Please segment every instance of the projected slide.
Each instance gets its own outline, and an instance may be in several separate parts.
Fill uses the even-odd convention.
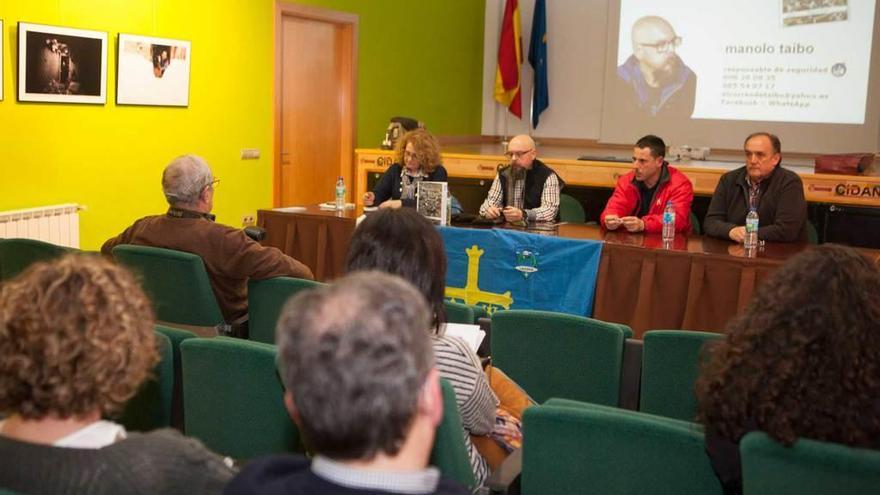
[[[746,120],[831,124],[865,124],[875,0],[743,0],[727,1],[683,0],[619,0],[621,4],[616,76],[615,109],[630,115],[641,115],[658,120],[675,119]]]

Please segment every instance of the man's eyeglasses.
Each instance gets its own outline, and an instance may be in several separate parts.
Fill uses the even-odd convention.
[[[534,151],[534,149],[528,149],[530,150],[520,151],[508,151],[505,153],[505,157],[509,159],[518,159]]]
[[[670,39],[660,41],[656,43],[639,43],[640,46],[649,47],[653,48],[657,53],[667,53],[673,51],[681,45],[682,38],[678,36]]]
[[[220,180],[219,178],[216,178],[212,180],[212,181],[205,185],[203,189],[205,188],[209,188],[214,189],[219,184]]]

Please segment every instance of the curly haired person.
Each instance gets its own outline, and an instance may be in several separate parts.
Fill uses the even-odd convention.
[[[129,272],[98,256],[70,255],[52,262],[35,264],[16,278],[3,284],[0,294],[0,414],[7,416],[0,424],[0,459],[15,461],[0,463],[0,487],[24,493],[105,494],[138,493],[186,494],[193,493],[219,493],[234,473],[221,458],[197,442],[167,428],[144,434],[126,432],[120,424],[101,419],[118,412],[137,391],[158,360],[150,303]]]
[[[745,433],[757,430],[764,431],[777,442],[790,447],[800,437],[858,447],[880,449],[880,293],[880,268],[853,248],[827,244],[807,251],[791,259],[762,285],[747,310],[727,326],[727,339],[707,347],[708,356],[695,386],[699,408],[698,420],[706,426],[706,451],[727,494],[743,493],[738,443]]]

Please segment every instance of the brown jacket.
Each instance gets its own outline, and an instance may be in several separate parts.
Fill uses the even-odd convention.
[[[177,218],[166,215],[158,215],[141,218],[119,235],[106,241],[100,250],[103,254],[110,255],[112,248],[120,244],[131,244],[172,249],[196,254],[202,257],[215,295],[226,322],[232,321],[247,314],[247,282],[249,278],[264,279],[281,276],[314,279],[313,274],[308,267],[273,247],[264,247],[247,236],[242,230],[219,224],[205,218]]]

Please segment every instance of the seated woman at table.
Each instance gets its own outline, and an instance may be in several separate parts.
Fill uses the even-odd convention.
[[[825,244],[797,255],[771,276],[758,290],[744,314],[731,321],[726,330],[727,338],[707,346],[708,355],[695,387],[699,408],[698,420],[706,426],[706,452],[727,494],[743,493],[738,445],[745,433],[757,430],[765,432],[777,442],[790,447],[799,437],[880,450],[880,297],[880,269],[854,248]]]
[[[383,210],[368,216],[356,229],[349,248],[346,266],[348,272],[363,270],[378,270],[400,276],[414,285],[426,298],[434,313],[434,336],[432,340],[439,372],[454,388],[463,426],[466,432],[477,437],[491,436],[490,441],[510,447],[495,424],[504,426],[516,442],[521,438],[519,420],[514,414],[508,415],[504,409],[498,409],[499,401],[475,353],[461,340],[444,334],[446,318],[444,298],[447,260],[442,238],[431,222],[411,209]],[[466,436],[466,444],[477,483],[482,484],[488,476],[489,466],[470,438]],[[492,443],[483,448],[489,454],[495,455]],[[497,376],[492,375],[493,384]]]
[[[395,152],[395,162],[385,172],[375,187],[374,191],[365,193],[364,198],[364,205],[385,208],[416,207],[415,198],[418,182],[422,181],[447,182],[447,172],[441,164],[440,150],[438,141],[431,133],[424,129],[417,129],[407,133],[397,142]]]
[[[22,493],[106,494],[141,493],[184,494],[197,493],[220,493],[234,472],[221,457],[207,450],[201,443],[168,428],[147,433],[128,433],[122,425],[101,418],[118,411],[138,390],[158,360],[151,304],[130,272],[98,256],[70,255],[52,262],[35,264],[15,279],[5,283],[0,290],[0,415],[8,415],[0,423],[0,487]]]

